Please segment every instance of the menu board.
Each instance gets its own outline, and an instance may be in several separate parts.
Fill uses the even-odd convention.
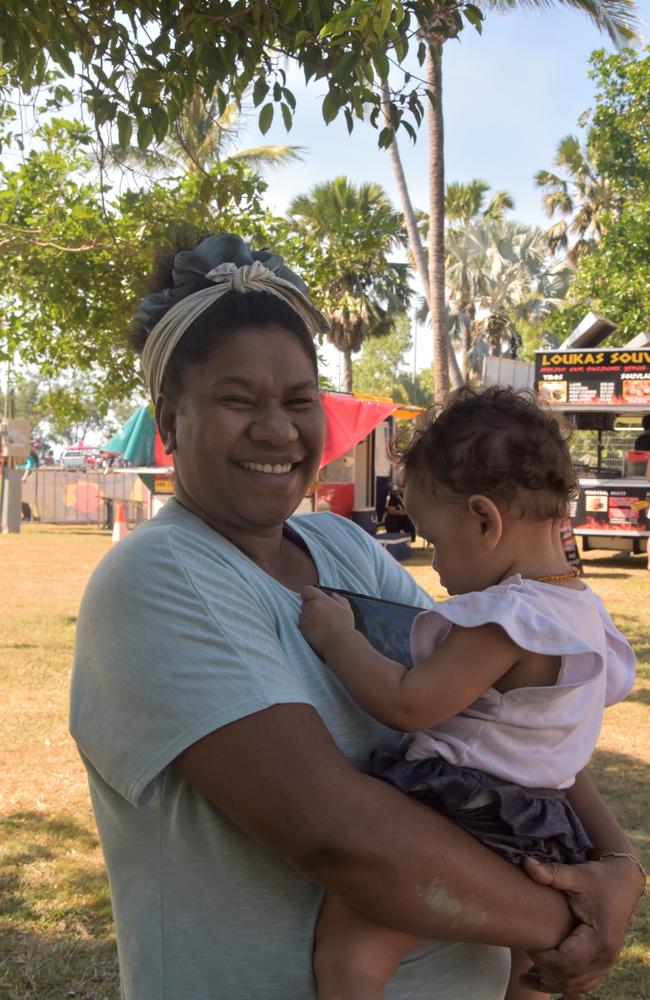
[[[631,485],[629,481],[614,485],[594,482],[593,486],[583,485],[572,515],[574,530],[580,533],[596,532],[609,533],[625,532],[630,535],[644,535],[650,533],[650,522],[648,518],[648,505],[650,501],[650,484],[644,483]]]
[[[578,408],[584,406],[615,405],[619,408],[650,409],[650,350],[602,349],[535,351],[535,383],[539,399],[553,406]]]

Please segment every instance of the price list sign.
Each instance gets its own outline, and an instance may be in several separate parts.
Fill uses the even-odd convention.
[[[535,381],[537,393],[540,400],[558,408],[572,408],[606,406],[614,405],[621,409],[650,409],[650,350],[594,349],[590,350],[535,351]]]
[[[618,486],[602,483],[597,486],[583,488],[571,514],[575,530],[579,534],[607,534],[624,533],[628,535],[647,535],[650,528],[648,517],[648,510],[650,495],[647,484],[631,485],[629,483]]]

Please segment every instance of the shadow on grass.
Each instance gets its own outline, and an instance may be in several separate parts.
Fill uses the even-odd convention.
[[[586,555],[582,552],[583,564],[587,569],[589,566],[602,567],[618,567],[628,569],[645,569],[647,565],[647,554],[636,554],[624,552],[616,552],[603,551],[597,556],[593,555],[590,550]]]
[[[54,816],[34,811],[18,811],[0,820],[0,841],[4,847],[0,872],[3,891],[0,897],[0,914],[5,918],[20,915],[29,920],[40,920],[43,914],[42,903],[45,897],[56,912],[58,922],[74,915],[76,924],[80,919],[79,900],[84,899],[83,924],[88,924],[88,930],[108,930],[111,923],[107,881],[104,871],[89,867],[87,857],[97,851],[99,844],[97,836],[85,826],[67,815]],[[52,886],[40,878],[40,874],[48,865],[52,880]],[[40,873],[36,884],[29,877],[29,868]],[[51,888],[60,889],[55,899]]]
[[[644,689],[637,689],[628,695],[625,702],[633,702],[644,705],[650,706],[650,690]]]
[[[650,784],[650,765],[636,757],[599,748],[593,755],[590,770],[600,791],[610,804],[622,826],[630,831],[643,831],[647,823],[647,791]]]
[[[77,1000],[119,1000],[120,993],[115,945],[112,940],[96,941],[54,932],[45,936],[41,933],[9,932],[0,931],[0,954],[6,957],[0,961],[0,996],[5,1000],[60,1000],[65,997],[73,997]]]
[[[33,811],[18,811],[0,820],[0,838],[4,851],[0,874],[0,955],[0,996],[5,1000],[57,1000],[72,995],[80,1000],[117,1000],[119,993],[116,955],[108,883],[103,867],[97,863],[98,840],[94,832],[68,814],[49,814]]]

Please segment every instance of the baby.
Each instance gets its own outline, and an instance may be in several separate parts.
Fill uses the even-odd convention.
[[[356,629],[348,601],[307,587],[299,627],[360,706],[386,726],[412,734],[400,754],[374,751],[371,773],[452,818],[461,827],[516,864],[527,856],[573,864],[587,859],[591,844],[565,793],[595,748],[605,706],[623,698],[632,687],[636,662],[630,646],[614,626],[600,600],[567,565],[559,542],[559,525],[578,489],[566,439],[556,419],[527,395],[500,386],[481,390],[459,389],[441,412],[430,411],[410,442],[398,452],[405,482],[404,503],[418,534],[434,545],[433,566],[452,598],[417,616],[410,634],[414,665],[410,670],[378,653]],[[376,1000],[404,955],[417,946],[419,940],[379,927],[328,895],[317,928],[314,964],[320,1000]],[[525,955],[515,955],[507,1000],[548,996],[519,987],[518,977],[530,964]]]

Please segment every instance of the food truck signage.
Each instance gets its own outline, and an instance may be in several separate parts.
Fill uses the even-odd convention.
[[[553,406],[564,408],[598,407],[615,405],[620,409],[650,409],[650,350],[628,350],[620,349],[607,349],[540,351],[535,352],[535,383],[539,399]]]
[[[581,480],[581,490],[578,500],[572,504],[571,516],[576,534],[602,534],[647,535],[650,525],[648,518],[648,506],[650,498],[650,491],[647,483],[640,482],[634,485],[628,480],[624,482],[590,480]]]

